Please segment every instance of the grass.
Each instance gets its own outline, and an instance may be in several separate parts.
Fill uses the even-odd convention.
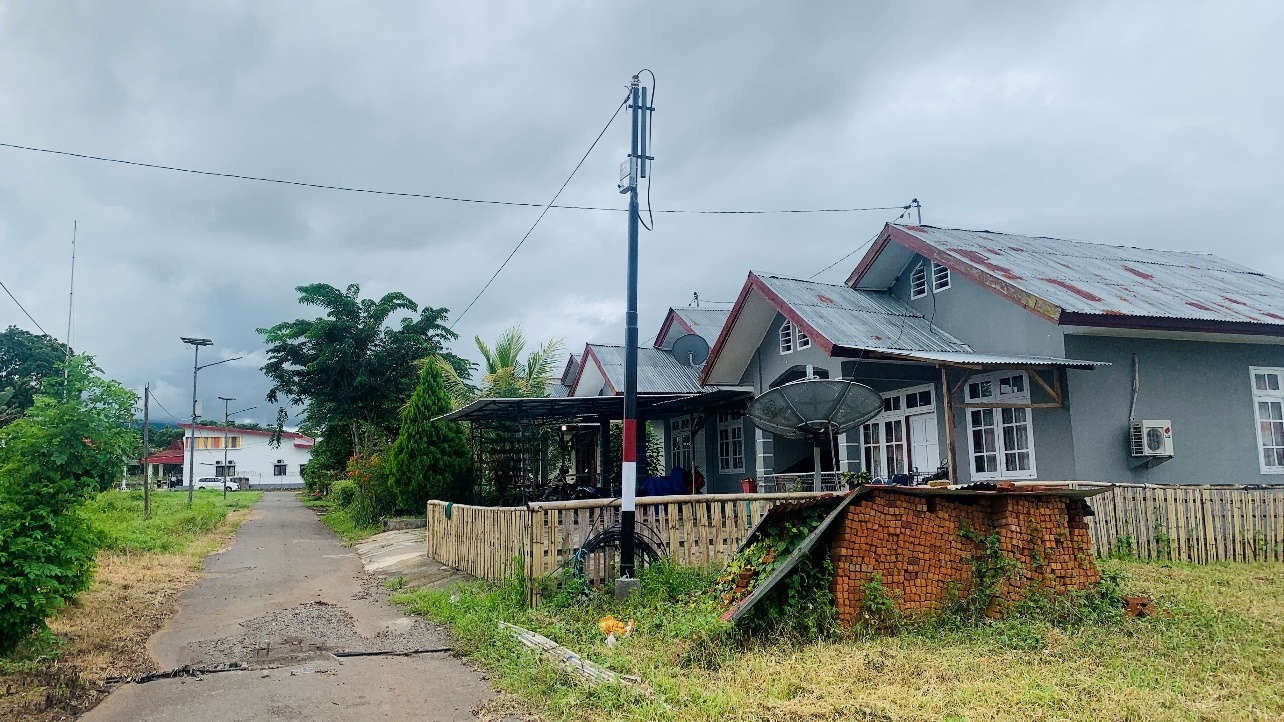
[[[344,541],[350,543],[360,541],[382,531],[380,524],[364,524],[355,520],[348,508],[338,507],[331,502],[329,498],[315,499],[306,492],[299,492],[298,497],[305,506],[320,511],[322,522]]]
[[[197,580],[205,556],[227,544],[240,524],[252,513],[247,508],[261,496],[259,492],[235,492],[224,504],[221,492],[197,491],[192,509],[186,507],[186,493],[160,492],[152,495],[152,519],[142,521],[142,492],[106,491],[91,501],[86,511],[105,546],[98,553],[94,584],[48,622],[50,630],[31,639],[11,655],[0,658],[0,719],[21,719],[41,722],[70,719],[90,708],[106,693],[101,683],[107,676],[133,676],[152,670],[152,664],[145,641],[174,613],[177,596]]]
[[[566,594],[536,609],[526,609],[519,585],[476,583],[452,590],[418,590],[395,595],[393,600],[452,627],[458,648],[491,671],[496,684],[548,719],[701,720],[1272,720],[1284,715],[1284,563],[1196,565],[1101,561],[1104,572],[1122,578],[1123,592],[1151,595],[1163,612],[1147,619],[1129,619],[1115,611],[1064,622],[1038,609],[1000,622],[912,625],[891,636],[864,634],[809,641],[788,638],[740,639],[719,624],[704,592],[713,576],[693,570],[664,567],[644,573],[642,592],[621,605],[599,594],[580,599]],[[539,632],[616,671],[641,676],[646,691],[614,686],[591,688],[546,663],[540,663],[495,626],[502,619]],[[609,649],[595,623],[606,613],[638,622],[634,635]]]

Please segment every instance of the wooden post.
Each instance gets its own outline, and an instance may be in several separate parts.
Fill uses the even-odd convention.
[[[945,422],[947,449],[947,460],[949,479],[951,483],[958,484],[960,480],[957,475],[957,465],[955,449],[954,417],[953,412],[952,396],[945,365],[939,366],[941,381],[941,395],[943,399],[943,412],[945,416]]]

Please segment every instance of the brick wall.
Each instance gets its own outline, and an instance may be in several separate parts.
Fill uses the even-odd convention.
[[[834,525],[830,553],[835,568],[834,589],[840,622],[850,627],[859,617],[866,584],[876,571],[901,612],[911,617],[924,616],[945,604],[952,584],[964,598],[971,593],[974,581],[973,562],[985,549],[979,539],[997,532],[1002,555],[1015,562],[1014,573],[1000,584],[995,600],[1016,602],[1040,587],[1054,593],[1085,589],[1100,582],[1080,501],[1042,494],[1001,494],[981,496],[920,496],[873,488],[871,492],[851,505]],[[1001,614],[1001,602],[990,607],[993,615]]]

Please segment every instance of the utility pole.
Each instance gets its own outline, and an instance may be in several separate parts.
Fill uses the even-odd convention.
[[[151,488],[150,465],[147,460],[150,454],[149,449],[150,432],[149,417],[150,393],[150,384],[145,385],[143,417],[142,446],[142,463],[144,474],[144,520],[150,519],[150,492]]]
[[[223,495],[226,501],[228,478],[228,405],[231,400],[235,400],[235,397],[226,397],[218,396],[219,399],[224,401],[223,438],[223,474],[220,478],[222,479]]]
[[[625,360],[625,385],[622,436],[620,563],[620,578],[617,582],[616,597],[629,594],[635,586],[635,519],[638,437],[640,429],[637,416],[638,315],[637,309],[639,212],[638,189],[639,178],[645,178],[647,171],[646,125],[647,115],[652,109],[647,105],[647,89],[640,87],[639,75],[634,75],[630,82],[631,140],[627,178],[621,178],[620,192],[629,194]]]
[[[204,346],[212,346],[213,340],[206,338],[180,337],[183,343],[193,346],[194,350],[192,403],[191,426],[191,435],[188,439],[188,458],[189,462],[188,475],[188,507],[192,504],[194,493],[194,483],[196,436],[198,414],[197,383],[198,372],[202,369],[240,359],[241,356],[234,357],[203,365],[199,365],[199,349]]]

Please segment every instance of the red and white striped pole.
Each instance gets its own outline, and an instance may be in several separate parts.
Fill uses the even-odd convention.
[[[634,545],[636,484],[637,478],[637,374],[638,352],[638,314],[637,307],[639,218],[638,181],[645,154],[640,147],[642,119],[646,110],[644,92],[640,88],[639,75],[633,75],[631,82],[631,151],[629,157],[629,177],[628,181],[629,205],[627,286],[625,357],[625,379],[621,465],[620,578],[629,580],[635,576],[635,552]]]

